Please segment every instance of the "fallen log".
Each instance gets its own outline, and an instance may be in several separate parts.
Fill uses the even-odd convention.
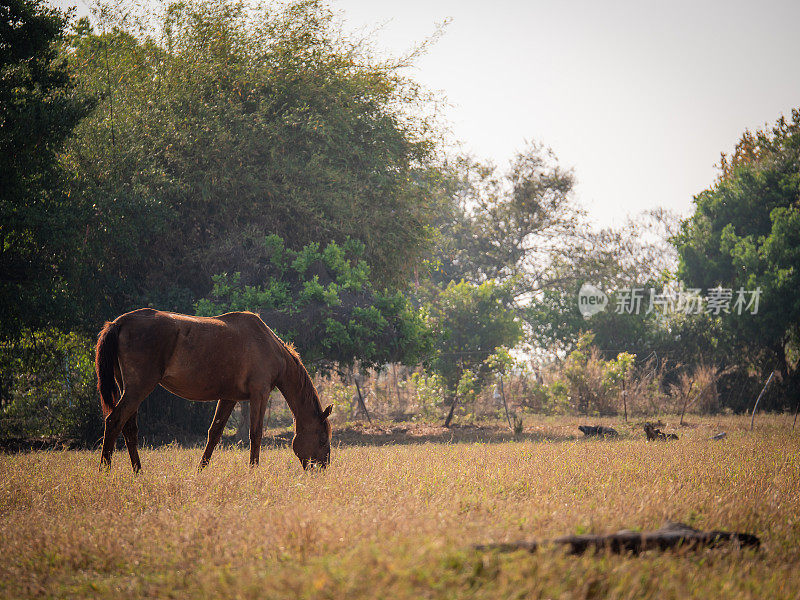
[[[639,532],[624,530],[612,534],[598,535],[569,535],[550,540],[474,545],[474,549],[481,551],[491,550],[505,552],[524,550],[532,553],[543,547],[554,545],[563,547],[571,554],[582,554],[591,549],[620,554],[628,553],[635,554],[650,550],[663,550],[676,549],[696,550],[729,544],[738,547],[751,547],[758,550],[760,543],[759,537],[751,534],[722,531],[700,531],[682,523],[674,522],[666,522],[660,529],[653,531]]]
[[[587,436],[611,437],[615,437],[619,435],[615,429],[608,427],[600,426],[596,426],[582,425],[577,428]]]

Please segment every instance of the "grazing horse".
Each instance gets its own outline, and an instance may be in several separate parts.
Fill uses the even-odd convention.
[[[330,460],[331,427],[328,421],[332,406],[322,409],[317,392],[297,352],[282,341],[255,313],[234,312],[212,317],[197,317],[144,308],[124,314],[104,326],[99,335],[95,362],[105,426],[101,459],[101,470],[109,468],[113,449],[121,432],[124,437],[134,472],[141,470],[137,446],[137,415],[140,404],[159,384],[172,393],[192,401],[216,401],[217,405],[200,466],[205,467],[221,437],[225,425],[237,401],[249,400],[250,432],[250,465],[258,465],[264,415],[270,393],[276,387],[280,390],[294,415],[295,431],[292,446],[304,469],[314,466],[326,467]]]

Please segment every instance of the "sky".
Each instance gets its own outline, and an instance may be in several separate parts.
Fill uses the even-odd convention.
[[[437,22],[450,21],[443,34],[408,74],[431,90],[441,91],[449,102],[444,116],[464,151],[504,167],[529,140],[551,147],[562,166],[575,169],[577,198],[598,226],[618,225],[641,211],[662,206],[685,216],[691,212],[693,196],[713,184],[721,152],[730,152],[745,129],[763,128],[800,105],[800,80],[798,76],[800,4],[797,0],[727,1],[538,1],[406,0],[397,3],[368,0],[331,0],[331,4],[345,22],[346,29],[375,29],[375,45],[390,54],[400,55],[435,32]],[[61,7],[78,3],[78,14],[86,14],[86,8],[76,0],[53,0]]]

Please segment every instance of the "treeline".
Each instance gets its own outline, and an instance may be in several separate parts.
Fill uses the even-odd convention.
[[[418,367],[441,380],[440,417],[501,375],[524,368],[508,351],[518,347],[542,369],[568,361],[575,351],[595,352],[609,364],[643,364],[656,356],[672,365],[662,389],[703,365],[720,373],[720,406],[745,407],[725,395],[725,375],[733,373],[753,388],[774,368],[781,374],[768,408],[785,409],[796,398],[800,261],[799,170],[800,112],[764,132],[746,133],[731,157],[724,157],[717,182],[695,199],[696,213],[683,223],[662,212],[650,213],[617,230],[596,230],[573,198],[574,178],[543,145],[531,144],[505,169],[453,154],[436,110],[438,100],[406,75],[416,53],[395,60],[374,54],[370,41],[347,35],[324,2],[303,1],[257,7],[238,0],[193,0],[144,11],[101,4],[90,19],[73,19],[38,0],[11,0],[0,7],[3,54],[0,64],[0,406],[0,436],[64,435],[92,442],[100,427],[90,356],[92,338],[105,320],[142,305],[203,315],[235,310],[255,310],[283,337],[294,342],[311,369],[341,379],[392,363]],[[624,289],[680,284],[688,288],[760,289],[758,312],[622,310]],[[204,432],[211,410],[158,393],[142,407],[142,424],[170,432]],[[587,320],[578,309],[578,291],[587,281],[610,294],[608,308]]]

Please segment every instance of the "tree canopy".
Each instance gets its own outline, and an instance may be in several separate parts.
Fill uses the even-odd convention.
[[[718,180],[695,198],[695,213],[683,221],[658,209],[618,227],[599,229],[589,221],[574,195],[575,177],[543,144],[530,143],[504,168],[452,153],[436,111],[438,98],[407,77],[416,52],[397,59],[376,55],[369,40],[346,33],[334,11],[322,0],[259,3],[248,0],[193,0],[163,4],[94,3],[91,18],[76,20],[38,0],[7,0],[0,8],[0,368],[0,409],[24,424],[89,432],[83,425],[94,417],[90,347],[102,321],[141,306],[205,315],[235,310],[256,311],[319,372],[346,371],[355,365],[378,368],[393,361],[424,368],[426,407],[433,393],[475,399],[493,371],[521,378],[512,358],[519,346],[562,365],[562,380],[530,383],[539,408],[570,406],[597,412],[611,411],[630,370],[657,356],[676,367],[664,376],[662,388],[692,382],[697,373],[740,374],[739,398],[763,371],[778,368],[784,389],[796,394],[800,355],[800,109],[763,131],[745,132],[731,156],[723,156]],[[649,297],[636,313],[615,310],[630,287],[660,291],[667,285],[731,294],[725,309],[678,315],[648,309]],[[587,282],[608,293],[607,309],[587,320],[578,309],[577,294]],[[176,398],[165,421],[181,413],[192,430],[204,425],[204,409],[185,410]],[[752,294],[744,311],[734,303],[739,289]],[[45,401],[51,417],[32,418]],[[402,383],[391,369],[399,406]],[[592,401],[589,388],[596,384],[605,390]]]
[[[236,310],[248,310],[258,313],[282,338],[295,344],[309,367],[326,371],[345,368],[357,361],[364,367],[379,366],[392,362],[414,364],[429,357],[432,350],[430,329],[424,311],[414,309],[401,293],[376,291],[370,280],[370,269],[362,257],[364,249],[362,242],[349,239],[341,246],[332,241],[322,248],[315,242],[297,251],[289,250],[278,236],[272,235],[261,240],[261,255],[265,271],[262,281],[254,285],[245,284],[240,273],[214,276],[214,287],[208,298],[200,299],[195,308],[198,315],[208,316]]]
[[[66,38],[69,15],[49,6],[42,0],[10,0],[0,5],[0,175],[0,305],[4,317],[0,321],[0,338],[17,335],[22,327],[61,323],[69,312],[68,301],[72,287],[70,255],[84,233],[82,215],[75,207],[65,188],[66,175],[59,165],[57,153],[76,126],[90,111],[93,103],[91,97],[77,89],[67,64],[60,52]]]
[[[344,243],[348,238],[360,241],[376,282],[390,287],[405,283],[410,266],[428,249],[432,208],[428,190],[436,136],[433,120],[424,115],[424,95],[400,75],[400,63],[373,59],[364,43],[347,38],[338,30],[331,11],[317,1],[295,1],[282,9],[256,8],[236,0],[201,0],[171,4],[163,15],[150,15],[143,33],[114,12],[100,14],[100,31],[85,30],[76,39],[69,59],[80,76],[81,89],[101,99],[92,116],[81,123],[64,159],[75,172],[73,196],[92,208],[87,242],[98,256],[86,281],[98,303],[91,305],[91,314],[116,312],[134,306],[152,304],[185,311],[211,290],[213,274],[240,272],[246,284],[262,268],[251,254],[258,239],[275,234],[295,251],[320,240]]]
[[[455,391],[457,385],[466,370],[472,371],[476,377],[484,378],[491,370],[485,360],[500,347],[514,347],[520,339],[522,333],[521,326],[514,309],[511,285],[488,281],[478,285],[463,281],[449,284],[428,304],[436,337],[435,341],[437,352],[432,365],[442,376],[446,385],[451,392]]]
[[[707,289],[720,286],[734,290],[734,301],[737,290],[760,291],[757,313],[753,314],[755,306],[743,311],[731,310],[719,314],[718,319],[729,334],[730,354],[750,357],[756,365],[770,369],[777,368],[785,376],[796,379],[796,363],[800,346],[800,272],[800,118],[800,110],[793,110],[791,119],[780,118],[772,129],[744,133],[731,157],[723,156],[720,176],[713,186],[695,197],[695,213],[685,222],[676,242],[680,257],[679,277],[690,286]]]

